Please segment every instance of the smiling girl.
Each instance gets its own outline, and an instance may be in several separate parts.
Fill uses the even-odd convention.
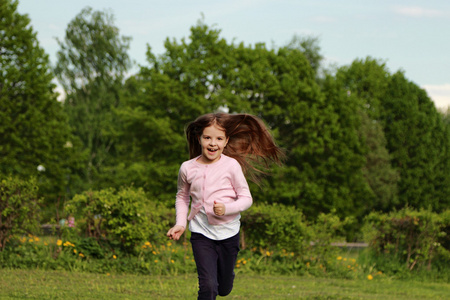
[[[255,167],[255,163],[262,163],[268,166],[269,162],[280,163],[283,153],[275,143],[272,136],[263,122],[257,117],[247,114],[236,114],[216,113],[201,116],[187,126],[186,135],[189,147],[190,159],[181,165],[178,177],[178,191],[176,197],[176,225],[169,230],[167,235],[170,239],[178,240],[185,230],[188,220],[191,233],[191,242],[198,273],[199,285],[198,299],[216,299],[216,295],[227,296],[232,290],[234,278],[234,268],[239,250],[240,213],[252,206],[252,197],[244,174],[251,176],[253,180],[257,181],[257,174],[262,172]],[[192,209],[188,215],[190,200]]]

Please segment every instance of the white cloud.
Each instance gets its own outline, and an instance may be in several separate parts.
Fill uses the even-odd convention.
[[[439,109],[443,109],[445,110],[450,107],[450,83],[446,83],[448,84],[438,85],[424,85],[423,87],[427,92],[430,97],[434,102],[437,108]]]
[[[394,6],[393,9],[395,13],[406,16],[413,17],[438,17],[447,15],[449,14],[444,11],[443,11],[435,9],[429,9],[417,6]]]

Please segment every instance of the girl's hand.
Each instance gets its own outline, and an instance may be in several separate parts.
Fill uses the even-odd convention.
[[[179,240],[179,239],[183,233],[184,233],[185,229],[183,226],[177,225],[173,227],[167,232],[167,236],[171,239],[177,241],[175,240]]]
[[[214,213],[218,216],[223,216],[225,213],[225,205],[222,203],[214,201],[214,205],[213,207]]]

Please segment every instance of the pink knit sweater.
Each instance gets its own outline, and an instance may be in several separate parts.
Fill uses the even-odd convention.
[[[246,180],[240,165],[235,159],[222,154],[220,160],[212,164],[202,164],[197,161],[198,157],[187,161],[182,164],[179,171],[178,180],[178,191],[176,197],[176,225],[180,225],[186,228],[187,220],[191,221],[203,206],[207,214],[208,220],[211,225],[225,224],[233,220],[243,211],[249,208],[252,204],[252,197]],[[214,201],[225,203],[225,215],[221,216],[215,215],[213,211]],[[188,217],[190,198],[192,198],[191,210]]]

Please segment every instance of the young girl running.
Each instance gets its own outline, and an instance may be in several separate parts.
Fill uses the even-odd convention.
[[[257,181],[257,174],[263,172],[254,165],[263,163],[266,167],[271,162],[279,163],[283,155],[282,151],[278,148],[264,123],[257,117],[247,114],[236,114],[216,113],[201,116],[187,126],[186,133],[189,147],[190,159],[181,165],[178,177],[178,191],[176,195],[176,225],[169,230],[167,235],[170,239],[178,240],[185,230],[188,219],[191,233],[191,242],[198,273],[199,285],[198,299],[216,299],[216,295],[227,296],[232,290],[234,278],[234,268],[239,250],[240,213],[252,206],[252,197],[244,174],[250,175],[253,180]],[[191,210],[188,216],[190,198],[192,198]]]

